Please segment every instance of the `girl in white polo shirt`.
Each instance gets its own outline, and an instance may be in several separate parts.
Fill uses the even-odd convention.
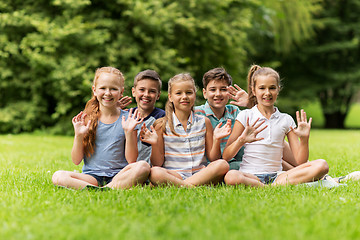
[[[266,184],[279,185],[296,184],[318,180],[322,178],[328,171],[328,165],[325,160],[320,159],[308,162],[309,150],[308,143],[311,125],[311,118],[307,121],[306,113],[302,110],[296,113],[298,125],[297,129],[294,121],[290,115],[280,112],[274,105],[280,90],[280,78],[278,73],[271,68],[254,65],[249,69],[248,80],[249,106],[252,108],[240,112],[236,119],[233,130],[228,141],[222,157],[227,160],[232,158],[244,144],[245,148],[243,159],[239,170],[232,170],[227,173],[225,177],[226,184],[233,185],[242,184],[252,186],[263,186]],[[282,159],[284,139],[286,135],[298,166],[286,172],[282,172]]]

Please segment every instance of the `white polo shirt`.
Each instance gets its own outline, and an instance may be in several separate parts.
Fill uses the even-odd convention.
[[[243,159],[240,165],[240,171],[253,174],[272,173],[277,172],[282,170],[282,163],[284,140],[286,134],[291,131],[290,125],[294,128],[297,126],[291,116],[285,113],[280,113],[276,107],[274,112],[269,119],[265,118],[258,109],[256,104],[253,108],[244,110],[239,113],[236,119],[238,121],[246,128],[247,118],[249,118],[249,125],[253,124],[259,117],[259,121],[265,120],[262,126],[268,125],[264,130],[257,135],[257,137],[265,139],[251,143],[246,143],[244,152]]]

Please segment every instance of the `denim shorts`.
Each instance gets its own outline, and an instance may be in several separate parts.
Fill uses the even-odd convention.
[[[264,184],[270,184],[274,182],[278,176],[278,173],[274,172],[276,173],[270,173],[258,174],[254,174],[255,176],[259,178],[260,181]]]
[[[106,185],[112,181],[113,177],[102,176],[98,176],[93,174],[87,174],[93,177],[97,180],[99,188],[100,187],[101,187]]]

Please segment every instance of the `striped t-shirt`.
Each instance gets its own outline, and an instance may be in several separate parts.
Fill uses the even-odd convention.
[[[164,142],[164,150],[165,150],[163,167],[167,169],[176,171],[185,179],[191,176],[206,166],[207,163],[205,155],[205,136],[206,132],[205,117],[197,115],[192,112],[187,122],[187,129],[185,131],[182,125],[174,113],[173,114],[173,120],[175,132],[179,134],[179,136],[173,135],[167,122],[166,125],[166,133],[163,134]]]

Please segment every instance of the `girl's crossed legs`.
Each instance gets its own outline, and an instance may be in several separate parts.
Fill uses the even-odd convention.
[[[144,183],[147,179],[149,175],[150,171],[150,167],[148,163],[144,161],[141,161],[129,164],[113,177],[112,181],[105,186],[114,189],[126,189],[130,188],[135,185]],[[98,182],[95,177],[88,174],[60,170],[54,173],[52,179],[54,185],[77,189],[81,189],[89,185],[95,186],[99,186]]]
[[[210,184],[216,184],[220,183],[223,179],[225,174],[228,172],[229,168],[227,161],[221,159],[212,162],[206,167],[205,167],[198,172],[194,174],[190,177],[184,180],[180,174],[173,170],[169,170],[161,167],[151,167],[150,179],[151,183],[155,185],[170,184],[177,186],[185,186],[190,187],[203,185]]]
[[[326,174],[327,174],[329,169],[326,161],[322,159],[311,161],[300,165],[292,169],[278,175],[272,185],[295,185],[301,183],[310,182],[318,180],[322,178]],[[225,179],[225,183],[229,185],[235,185],[242,184],[248,186],[259,187],[266,186],[256,176],[252,174],[246,173],[236,170],[231,170],[226,174]]]

